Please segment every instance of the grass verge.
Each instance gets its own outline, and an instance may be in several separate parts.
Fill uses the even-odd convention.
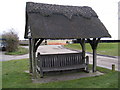
[[[7,52],[4,54],[9,55],[20,55],[27,54],[28,53],[28,49],[23,47],[19,47],[17,51],[11,52]]]
[[[100,54],[105,55],[116,56],[120,56],[120,53],[117,52],[120,51],[120,48],[117,47],[120,46],[120,43],[100,43],[98,44],[97,53]],[[64,46],[67,48],[69,48],[77,50],[81,50],[81,48],[80,44],[69,44]],[[86,43],[86,52],[92,52],[92,48],[91,48],[90,44]]]
[[[23,72],[27,70],[28,70],[29,66],[29,64],[28,66],[29,62],[28,59],[20,59],[22,60],[18,60],[6,61],[2,62],[2,67],[3,65],[2,72],[2,87],[5,88],[118,88],[118,73],[117,71],[113,72],[110,70],[104,68],[98,67],[97,66],[97,70],[98,70],[105,73],[104,75],[100,76],[92,77],[88,77],[74,80],[64,81],[56,82],[44,83],[46,84],[32,83],[32,82],[30,74]]]

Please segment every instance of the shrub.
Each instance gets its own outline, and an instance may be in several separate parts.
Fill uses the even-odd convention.
[[[19,38],[16,32],[14,31],[12,30],[14,29],[10,30],[9,32],[5,32],[2,34],[2,38],[6,39],[6,45],[7,43],[6,47],[6,51],[9,52],[13,52],[17,50],[19,45]]]

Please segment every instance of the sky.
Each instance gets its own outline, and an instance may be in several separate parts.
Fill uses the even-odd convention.
[[[99,17],[99,18],[105,26],[110,34],[111,34],[112,38],[111,37],[110,39],[117,40],[118,38],[118,4],[119,0],[1,0],[0,3],[0,34],[4,33],[3,32],[3,31],[7,32],[11,29],[13,28],[18,34],[20,40],[24,40],[25,23],[25,12],[26,2],[33,2],[44,3],[53,4],[64,5],[81,6],[87,6],[92,7],[92,9],[96,12]],[[109,38],[103,38],[105,39],[109,39]]]

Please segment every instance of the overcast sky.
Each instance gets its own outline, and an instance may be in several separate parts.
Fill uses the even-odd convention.
[[[114,39],[118,39],[118,1],[120,0],[1,0],[0,5],[0,33],[4,32],[2,31],[7,31],[12,28],[16,29],[15,30],[18,34],[20,39],[22,40],[24,39],[25,23],[25,10],[26,2],[30,1],[31,2],[36,2],[43,3],[54,4],[65,5],[82,6],[89,6],[93,8],[98,15],[100,20],[101,20],[106,27],[110,34],[111,34],[113,40]],[[104,38],[107,39],[109,38]]]

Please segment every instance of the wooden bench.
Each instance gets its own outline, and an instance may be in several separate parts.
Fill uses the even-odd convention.
[[[88,61],[89,63],[88,55],[87,58],[84,59],[86,60],[82,59],[82,53],[72,53],[58,54],[48,54],[42,55],[39,53],[38,52],[37,59],[37,70],[40,74],[41,77],[43,77],[43,73],[45,72],[54,71],[71,70],[75,69],[79,69],[83,68],[87,70],[88,72]]]

